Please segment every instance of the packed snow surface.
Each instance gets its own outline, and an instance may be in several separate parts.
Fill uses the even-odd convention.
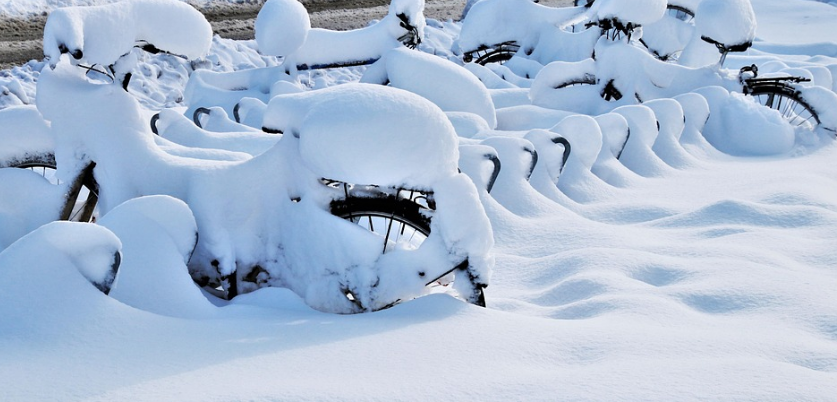
[[[754,41],[752,49],[717,66],[717,49],[705,60],[693,47],[686,65],[658,61],[635,44],[591,42],[584,32],[567,32],[552,24],[578,16],[579,9],[552,11],[528,1],[485,0],[474,5],[467,19],[484,15],[471,44],[492,45],[488,39],[523,40],[537,48],[504,65],[456,67],[428,61],[426,73],[400,55],[371,67],[286,74],[280,59],[259,56],[256,43],[216,38],[199,74],[187,63],[170,56],[140,57],[128,95],[116,85],[90,81],[65,61],[39,75],[37,105],[0,110],[0,154],[39,151],[57,145],[59,166],[97,159],[102,192],[99,225],[51,221],[63,188],[28,170],[0,169],[0,399],[12,401],[493,400],[832,400],[837,382],[837,192],[834,85],[837,62],[834,3],[799,0],[753,0],[754,19],[745,11],[694,29]],[[322,210],[331,198],[315,192],[321,176],[429,185],[437,194],[432,234],[419,251],[382,254],[374,236]],[[353,307],[350,302],[329,297],[342,284],[388,293],[412,285],[402,271],[460,261],[466,253],[487,287],[487,309],[442,294],[426,296],[370,314],[340,315],[318,311]],[[818,129],[791,126],[775,111],[760,107],[739,92],[736,69],[755,63],[765,75],[792,71],[815,79],[795,87],[824,112]],[[224,302],[193,285],[188,266],[214,252],[223,271],[255,261],[292,266],[282,287],[265,287]],[[421,50],[456,61],[455,40],[463,24],[428,20]],[[36,102],[30,66],[1,79],[14,104]],[[201,129],[189,125],[189,147],[166,138],[167,129],[183,135],[197,105],[210,108]],[[440,88],[410,87],[409,72],[428,85],[442,76],[461,92],[459,97]],[[245,96],[238,109],[249,124],[284,132],[268,136],[232,121],[234,105]],[[522,15],[547,24],[493,25],[499,9],[515,22]],[[626,97],[606,102],[599,94],[610,79]],[[151,115],[168,104],[157,124],[164,137],[154,137],[148,123]],[[565,48],[538,49],[562,34],[573,38]],[[487,189],[494,157],[503,165],[490,194]],[[350,82],[387,76],[395,88]],[[586,74],[598,79],[593,84],[558,87]],[[743,1],[704,2],[714,7],[748,6]],[[466,70],[479,78],[485,89],[459,75]],[[397,269],[370,275],[376,264]],[[119,273],[111,277],[114,260],[121,259]],[[355,295],[370,303],[375,291]],[[753,38],[748,23],[758,22]]]

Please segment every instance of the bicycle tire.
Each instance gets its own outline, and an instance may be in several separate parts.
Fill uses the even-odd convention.
[[[786,120],[794,127],[805,127],[813,129],[821,123],[819,116],[815,110],[804,99],[798,89],[783,83],[769,82],[764,83],[754,83],[745,89],[745,94],[750,95],[761,105],[778,111],[782,116]]]
[[[384,238],[382,253],[386,253],[394,249],[417,249],[431,233],[431,219],[427,213],[433,206],[432,200],[428,200],[430,205],[423,205],[410,197],[400,197],[396,194],[379,194],[375,196],[359,196],[348,193],[348,197],[331,202],[330,214],[357,224],[374,233],[380,234]],[[473,277],[467,271],[469,261],[466,260],[438,277],[429,279],[425,287],[431,288],[439,285],[447,287],[451,284],[442,284],[441,280],[453,273],[458,281],[466,273],[471,286],[471,294],[458,295],[461,299],[479,306],[485,307],[485,299],[484,286],[476,283]],[[380,309],[385,309],[405,301],[399,299]],[[407,237],[407,241],[399,244],[399,239]],[[353,296],[346,294],[350,299],[354,301]],[[393,235],[396,239],[392,240]]]
[[[98,185],[92,175],[92,169],[96,165],[92,163],[87,167],[70,184],[62,209],[59,214],[59,220],[63,220],[79,222],[95,222],[95,208],[98,202]],[[54,153],[50,152],[44,152],[35,154],[27,154],[20,157],[14,157],[0,162],[0,168],[12,168],[27,169],[39,174],[46,180],[55,185],[62,184],[55,176],[57,166]]]

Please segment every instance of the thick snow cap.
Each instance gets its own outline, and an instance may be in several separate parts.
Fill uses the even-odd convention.
[[[299,138],[300,154],[310,169],[322,177],[358,184],[372,184],[413,188],[429,188],[438,180],[456,173],[458,156],[456,133],[445,114],[434,104],[419,96],[400,89],[368,84],[347,84],[322,90],[278,96],[271,100],[265,113],[264,126],[267,130],[281,131]]]
[[[308,13],[304,6],[296,0],[268,0],[261,8],[255,22],[255,38],[258,46],[259,52],[265,55],[282,56],[292,53],[304,43],[311,27]]]
[[[129,52],[139,41],[154,45],[156,48],[193,59],[200,58],[208,53],[212,38],[212,29],[202,14],[186,3],[175,0],[127,0],[120,2],[100,6],[60,8],[51,13],[44,28],[44,53],[52,66],[57,65],[61,53],[69,53],[78,63],[106,65],[114,64],[119,58]]]
[[[756,19],[750,0],[703,0],[698,7],[695,18],[695,23],[698,35],[711,39],[728,47],[743,45],[749,45],[755,37]]]

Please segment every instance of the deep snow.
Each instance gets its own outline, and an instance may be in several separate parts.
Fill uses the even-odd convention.
[[[114,208],[101,224],[119,236],[118,240],[99,228],[57,224],[35,231],[0,255],[0,399],[11,401],[62,400],[181,400],[186,401],[315,400],[832,400],[837,380],[837,264],[837,177],[834,166],[837,144],[778,149],[773,156],[729,156],[712,147],[697,130],[709,107],[689,94],[643,106],[625,106],[595,119],[518,105],[520,89],[491,90],[498,125],[560,125],[553,131],[520,131],[493,136],[485,118],[476,117],[477,140],[493,146],[505,163],[492,194],[479,193],[494,232],[494,266],[485,310],[443,295],[428,296],[375,313],[345,316],[316,312],[287,289],[266,288],[215,306],[194,287],[186,271],[184,251],[194,229],[194,217],[183,203],[167,197],[141,198]],[[758,24],[754,49],[747,56],[826,65],[835,63],[837,37],[830,37],[837,7],[806,0],[752,0]],[[90,260],[110,258],[119,240],[125,255],[125,272],[109,297],[102,294],[72,269]],[[543,156],[529,182],[523,178],[532,157],[520,147],[546,143],[558,131],[576,147],[556,186],[556,157]],[[214,58],[230,57],[226,65],[276,63],[253,55],[251,46],[214,40]],[[303,74],[301,80],[316,88],[361,78],[357,72]],[[147,81],[147,94],[176,90],[183,82],[168,78]],[[621,138],[629,125],[634,141],[617,162],[609,145]],[[153,76],[179,73],[160,62],[141,64]],[[69,250],[55,235],[92,240]],[[653,112],[661,115],[659,133],[653,129]],[[727,151],[750,149],[747,144],[729,144]],[[14,172],[16,183],[36,180]],[[743,122],[728,118],[722,127],[735,127]],[[442,32],[458,28],[440,23]],[[0,219],[19,212],[3,210]],[[728,63],[750,60],[731,56]],[[400,65],[397,57],[384,66]],[[149,211],[168,210],[165,217]]]

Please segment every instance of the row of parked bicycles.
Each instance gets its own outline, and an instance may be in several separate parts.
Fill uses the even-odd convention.
[[[373,64],[394,48],[420,48],[425,27],[422,1],[394,0],[388,16],[360,31],[313,31],[284,57],[282,66],[225,73],[194,72],[186,88],[188,112],[166,109],[150,116],[129,92],[132,71],[141,52],[199,58],[210,50],[211,32],[201,14],[177,1],[132,0],[131,10],[140,25],[112,57],[104,57],[96,42],[109,40],[99,36],[78,37],[78,32],[95,32],[98,19],[127,7],[118,4],[56,13],[48,19],[45,46],[51,68],[40,75],[37,108],[14,112],[15,120],[44,128],[39,135],[21,132],[8,137],[27,145],[0,158],[0,166],[34,171],[30,179],[50,180],[61,202],[45,219],[92,222],[121,203],[139,196],[165,194],[184,200],[192,209],[198,224],[197,241],[187,263],[194,281],[214,297],[228,299],[267,285],[293,289],[315,308],[340,313],[375,311],[430,293],[445,292],[482,307],[493,261],[491,227],[479,198],[489,195],[502,168],[516,163],[503,159],[502,140],[460,140],[447,115],[428,100],[401,89],[373,84],[348,84],[312,92],[294,86],[297,71]],[[619,12],[639,7],[630,0],[576,1],[574,7],[549,8],[527,0],[481,0],[463,18],[458,62],[480,78],[490,73],[508,83],[527,83],[532,105],[597,116],[621,106],[671,98],[711,84],[750,95],[798,128],[834,134],[837,129],[832,91],[812,84],[812,77],[762,72],[753,64],[733,73],[723,68],[727,53],[749,49],[754,38],[746,35],[714,35],[702,31],[700,1],[643,1],[639,13]],[[522,172],[528,178],[539,164],[547,164],[556,184],[573,150],[572,136],[550,132],[542,142],[531,134],[532,146],[523,147],[530,166]],[[693,45],[686,38],[668,42],[660,31],[689,33],[717,49],[717,63],[697,67],[680,64]],[[187,36],[142,36],[161,22],[144,20],[145,11],[164,7],[192,32]],[[617,133],[604,140],[616,160],[630,144],[631,130],[618,124]],[[0,110],[0,120],[13,114]]]

